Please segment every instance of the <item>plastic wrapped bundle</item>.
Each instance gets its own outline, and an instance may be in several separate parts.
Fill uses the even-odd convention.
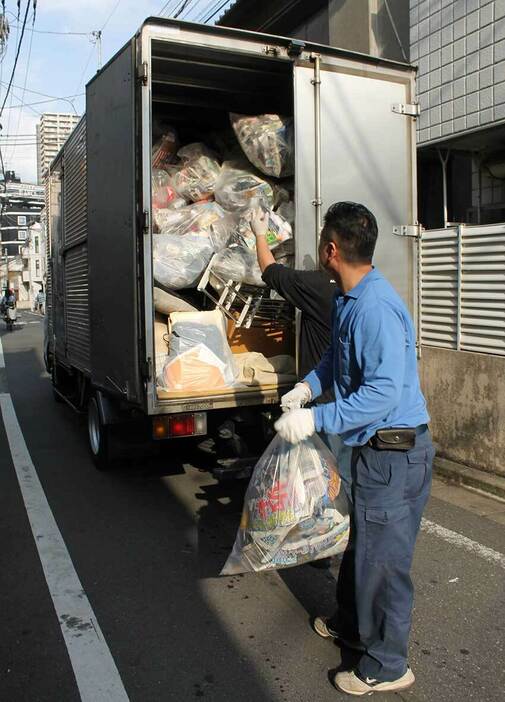
[[[232,552],[222,571],[223,575],[245,572],[256,572],[295,566],[341,553],[347,545],[349,533],[349,511],[347,499],[343,490],[334,457],[318,436],[314,436],[294,446],[276,436],[255,467],[246,493],[241,523]]]
[[[215,187],[221,172],[221,166],[215,156],[204,144],[196,143],[180,149],[178,153],[183,162],[183,166],[175,172],[173,180],[175,189],[185,198],[194,202],[210,199],[213,195]]]
[[[163,169],[176,161],[177,156],[177,152],[179,145],[177,133],[173,128],[169,128],[161,138],[157,141],[152,150],[152,165],[153,169]]]
[[[268,114],[256,116],[245,116],[232,113],[230,117],[233,128],[244,152],[250,162],[264,174],[278,178],[294,175],[294,127],[292,119],[273,114]]]
[[[232,354],[226,337],[226,325],[222,314],[219,310],[211,312],[177,313],[171,316],[171,330],[169,354],[161,374],[158,378],[158,384],[167,390],[193,392],[224,389],[233,386],[235,379],[235,368]]]
[[[189,234],[185,236],[180,236],[172,234],[159,234],[153,237],[153,257],[154,277],[156,281],[166,288],[174,290],[195,287],[203,272],[211,260],[214,250],[210,238]]]
[[[212,262],[212,272],[220,278],[225,281],[231,280],[237,282],[257,287],[265,287],[255,252],[245,246],[235,244],[223,250],[216,255]]]
[[[251,207],[253,202],[260,203],[268,209],[272,209],[274,200],[274,194],[271,185],[254,174],[236,167],[228,161],[223,166],[221,173],[215,187],[215,199],[224,209],[234,212],[243,212],[247,210]]]

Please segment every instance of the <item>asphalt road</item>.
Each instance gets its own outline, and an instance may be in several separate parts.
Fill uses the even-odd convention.
[[[96,639],[108,648],[124,689],[121,697],[105,691],[95,701],[129,699],[133,702],[189,701],[201,698],[213,702],[308,702],[346,699],[329,684],[328,672],[341,664],[339,647],[316,637],[308,627],[311,615],[332,613],[337,565],[327,572],[306,566],[277,573],[219,578],[240,519],[244,485],[219,486],[183,443],[162,459],[127,459],[120,468],[108,473],[96,472],[89,457],[84,420],[53,400],[50,381],[42,366],[42,320],[31,313],[22,313],[23,324],[10,333],[0,331],[6,369],[0,368],[0,391],[4,410],[10,394],[33,465],[97,625]],[[502,702],[505,690],[505,504],[436,482],[416,552],[414,575],[417,590],[410,658],[417,680],[415,688],[396,697],[415,702]],[[28,471],[16,449],[9,445],[4,424],[0,419],[0,691],[1,702],[73,702],[84,698],[71,663],[83,667],[83,659],[69,653],[41,563],[38,531],[33,534],[15,468]],[[91,653],[83,676],[93,684],[97,675]],[[40,517],[34,504],[27,505],[33,522]],[[54,557],[46,548],[46,563]]]

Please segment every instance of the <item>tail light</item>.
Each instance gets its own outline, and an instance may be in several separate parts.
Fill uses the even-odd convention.
[[[162,440],[170,438],[176,438],[206,435],[207,431],[207,418],[206,413],[186,413],[188,414],[168,415],[161,415],[153,418],[153,438],[156,440]]]

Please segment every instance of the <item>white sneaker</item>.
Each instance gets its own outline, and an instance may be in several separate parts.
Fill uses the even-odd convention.
[[[312,622],[312,628],[321,638],[330,638],[338,641],[348,648],[355,650],[362,651],[364,650],[363,645],[358,641],[345,640],[339,633],[331,629],[328,625],[329,618],[319,617],[315,617]]]
[[[380,682],[374,679],[368,678],[364,681],[356,675],[355,671],[345,671],[337,673],[334,679],[335,687],[344,693],[355,696],[371,695],[375,692],[396,692],[408,689],[415,683],[415,677],[410,668],[408,668],[405,674],[401,677],[394,681]]]

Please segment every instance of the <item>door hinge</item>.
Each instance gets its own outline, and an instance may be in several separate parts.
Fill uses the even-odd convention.
[[[149,211],[145,210],[144,209],[142,216],[142,229],[144,234],[149,234],[150,230],[150,215]]]
[[[272,56],[277,57],[280,55],[280,51],[279,47],[274,46],[266,45],[263,50],[266,55],[268,56]]]
[[[392,111],[395,113],[413,117],[417,118],[420,114],[420,106],[418,103],[408,104],[397,103],[392,105]]]
[[[393,234],[397,236],[409,237],[416,238],[420,238],[422,230],[422,227],[419,223],[414,225],[399,225],[393,227]]]
[[[288,56],[293,59],[300,57],[305,49],[306,44],[303,40],[293,39],[289,45],[287,49]]]
[[[139,67],[138,74],[139,79],[144,86],[148,85],[149,73],[148,63],[147,62],[143,62]]]

